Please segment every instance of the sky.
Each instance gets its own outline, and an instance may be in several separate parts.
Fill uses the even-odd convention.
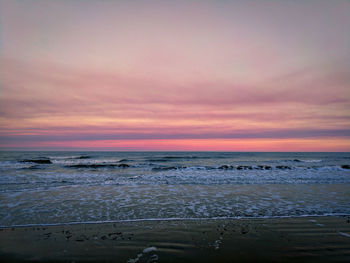
[[[350,151],[350,0],[280,0],[204,1],[179,0],[175,1],[49,0],[0,0],[0,150],[118,150],[225,151]]]

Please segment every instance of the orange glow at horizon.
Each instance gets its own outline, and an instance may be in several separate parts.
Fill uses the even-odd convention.
[[[350,143],[349,139],[317,138],[315,139],[247,139],[243,140],[239,139],[185,139],[157,140],[153,139],[143,140],[106,140],[70,141],[52,142],[26,143],[20,146],[37,149],[45,149],[87,150],[92,151],[97,150],[116,151],[136,151],[140,150],[149,151],[231,151],[241,151],[245,152],[254,151],[277,151],[294,152],[303,151],[316,152],[320,151],[347,152],[350,148]],[[4,146],[9,148],[13,147],[16,148],[17,144],[4,144]]]

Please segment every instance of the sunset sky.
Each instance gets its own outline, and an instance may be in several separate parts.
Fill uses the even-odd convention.
[[[235,151],[350,151],[350,1],[295,0],[189,1],[177,1],[39,0],[0,0],[0,149],[57,150],[151,150]]]

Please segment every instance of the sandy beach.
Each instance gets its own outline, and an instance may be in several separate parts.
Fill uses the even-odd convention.
[[[43,261],[48,262],[190,262],[350,262],[350,218],[345,216],[339,217],[309,217],[265,219],[193,220],[121,222],[97,224],[80,224],[49,226],[13,227],[0,229],[0,254],[1,262]]]

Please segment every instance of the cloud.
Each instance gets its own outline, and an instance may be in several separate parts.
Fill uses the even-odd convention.
[[[325,106],[331,104],[349,104],[350,70],[328,71],[318,68],[285,76],[269,82],[263,81],[254,85],[246,85],[234,82],[230,83],[226,81],[197,81],[180,84],[155,77],[151,79],[145,79],[126,74],[116,73],[107,74],[103,72],[66,68],[58,65],[25,63],[9,59],[3,59],[2,66],[3,71],[1,109],[2,115],[29,117],[45,114],[87,114],[94,113],[108,116],[108,112],[145,110],[154,111],[161,110],[162,106],[182,107],[203,106],[209,109],[227,107],[256,107],[268,104],[279,105],[288,103]]]
[[[0,136],[0,142],[5,143],[14,142],[18,143],[29,142],[48,142],[53,141],[57,142],[76,141],[81,141],[130,140],[152,140],[156,139],[160,140],[183,139],[257,139],[268,138],[273,139],[318,138],[330,137],[345,138],[350,137],[350,129],[316,129],[312,130],[308,129],[289,129],[259,130],[252,131],[250,130],[241,130],[226,132],[215,131],[207,132],[202,132],[196,133],[193,131],[184,132],[180,130],[160,129],[155,128],[153,129],[140,129],[139,131],[135,130],[130,132],[118,131],[107,133],[97,130],[91,130],[83,129],[79,132],[69,130],[62,134],[57,133],[51,134],[22,134],[14,135],[10,134]]]
[[[150,80],[119,73],[110,73],[65,67],[54,63],[29,63],[7,58],[2,60],[3,77],[1,81],[1,93],[0,120],[3,124],[0,130],[0,140],[3,145],[11,143],[83,141],[124,140],[143,140],[214,139],[291,138],[334,137],[343,137],[350,133],[349,125],[350,121],[348,88],[350,83],[348,75],[344,71],[308,69],[250,86],[214,81],[178,84],[155,78]]]
[[[132,141],[173,140],[185,147],[179,139],[190,143],[197,139],[208,140],[214,145],[213,140],[240,140],[248,142],[254,139],[294,139],[326,138],[330,137],[344,139],[350,128],[350,38],[346,31],[350,25],[349,1],[339,1],[335,4],[328,1],[288,1],[265,3],[242,1],[151,1],[146,4],[138,1],[11,1],[3,0],[0,8],[2,31],[0,61],[1,72],[0,87],[0,140],[4,147],[17,141],[23,144],[62,145],[86,143],[92,145],[107,145],[115,140],[119,143]]]

